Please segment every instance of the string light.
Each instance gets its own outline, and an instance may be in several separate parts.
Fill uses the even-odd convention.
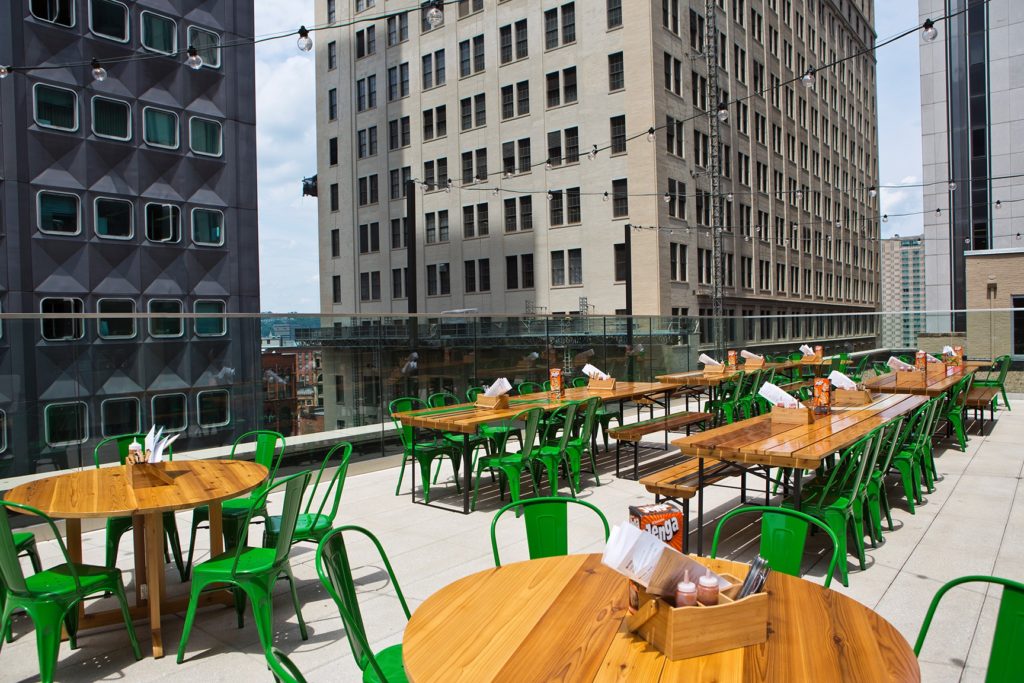
[[[97,58],[93,58],[91,62],[92,76],[98,82],[104,81],[107,77],[107,71],[101,64]]]
[[[453,182],[451,178],[448,178],[446,183],[445,192],[449,194],[451,193]]]
[[[4,79],[9,75],[11,71],[10,67],[4,65],[0,65],[0,79]]]
[[[873,199],[877,196],[878,192],[876,188],[873,186],[871,186],[868,191],[869,197]]]
[[[955,191],[957,188],[957,183],[954,181],[949,181],[948,186],[949,191]]]
[[[726,196],[727,201],[731,203],[732,202],[733,202],[734,197],[733,193],[728,193]]]
[[[592,161],[595,159],[598,153],[598,148],[596,144],[594,144],[591,150],[588,154],[588,159]]]
[[[941,216],[941,208],[936,208],[935,212],[936,216]]]
[[[998,209],[1000,209],[1002,204],[1001,200],[996,200],[995,204],[995,208]]]
[[[297,46],[300,51],[309,52],[313,46],[312,38],[309,37],[309,32],[303,24],[298,30],[299,37],[297,40]]]
[[[938,32],[933,21],[929,18],[924,21],[922,28],[922,37],[927,42],[934,42],[938,36]]]
[[[653,143],[656,137],[656,132],[654,127],[650,127],[647,132],[647,142]]]
[[[808,68],[801,78],[801,82],[805,88],[811,88],[815,83],[815,69],[812,67],[808,67]]]
[[[882,218],[882,222],[888,222],[888,214],[883,214]]]
[[[444,15],[442,7],[442,2],[439,0],[432,0],[426,14],[426,19],[429,26],[432,29],[436,28],[442,24],[444,20]]]
[[[663,200],[665,204],[670,203],[672,199],[671,195],[667,192],[663,195]]]
[[[547,194],[547,197],[548,201],[553,201],[554,197],[554,193],[549,191]]]
[[[545,169],[549,171],[552,170],[553,166],[551,159],[549,157],[545,163]]]
[[[188,58],[186,59],[186,63],[192,70],[199,70],[203,65],[203,60],[194,46],[189,46],[188,51]]]
[[[729,115],[728,105],[726,101],[723,101],[719,103],[717,110],[717,117],[720,122],[723,123],[727,122]]]
[[[609,199],[609,194],[606,190],[603,194],[602,201],[607,202]]]

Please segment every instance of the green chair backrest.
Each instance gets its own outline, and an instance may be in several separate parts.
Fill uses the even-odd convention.
[[[546,426],[547,431],[542,436],[542,441],[549,445],[557,446],[560,451],[564,451],[569,440],[572,436],[574,421],[580,402],[573,401],[565,404],[551,413]],[[555,436],[561,428],[561,436]]]
[[[940,601],[949,590],[962,584],[977,582],[991,583],[1001,585],[1003,589],[992,642],[986,677],[987,683],[1020,680],[1022,672],[1022,652],[1024,652],[1024,584],[1008,579],[992,576],[973,575],[962,577],[949,581],[938,590],[931,603],[927,612],[914,648],[915,655],[919,656],[933,617]]]
[[[427,403],[429,407],[436,407],[438,408],[450,405],[455,405],[460,403],[458,397],[449,392],[443,391],[429,395]]]
[[[308,489],[310,493],[303,511],[304,514],[324,515],[333,522],[338,510],[353,447],[351,443],[342,441],[333,446],[326,454],[312,484]],[[336,462],[336,468],[326,489],[319,493],[319,503],[311,513],[314,502],[318,497],[317,490],[321,483],[326,470]],[[324,510],[329,500],[332,505],[329,512],[325,514]]]
[[[14,595],[29,597],[31,594],[27,587],[23,571],[17,554],[8,509],[37,516],[49,526],[64,558],[64,566],[73,579],[76,589],[80,590],[81,586],[77,569],[70,559],[60,532],[51,518],[41,511],[31,506],[0,500],[0,582]]]
[[[878,361],[874,361],[872,364],[872,368],[876,375],[883,375],[887,374],[892,371],[887,364],[883,362]]]
[[[817,494],[819,500],[824,501],[833,496],[844,496],[851,498],[858,492],[869,461],[873,462],[876,451],[873,444],[877,437],[880,428],[877,428],[860,439],[841,453],[840,461],[831,471],[823,486]]]
[[[523,423],[521,444],[522,446],[521,454],[525,460],[531,456],[533,450],[537,444],[537,435],[541,419],[544,413],[543,408],[536,407],[522,411],[506,422],[506,426],[512,427],[521,422]]]
[[[863,373],[870,359],[870,355],[864,354],[866,355],[861,356],[854,370],[854,374],[860,375],[859,374]]]
[[[577,388],[586,387],[588,383],[588,378],[584,376],[572,378],[572,387]]]
[[[100,455],[105,446],[112,443],[116,444],[120,464],[124,465],[126,461],[131,443],[135,441],[144,446],[146,434],[142,433],[133,433],[112,436],[104,438],[98,443],[94,449],[94,463],[97,468],[101,466],[101,460]],[[166,453],[168,460],[173,460],[173,449],[168,445]]]
[[[516,386],[517,395],[523,395],[533,393],[539,393],[543,390],[541,385],[535,382],[523,382]]]
[[[899,452],[909,435],[910,429],[915,417],[928,408],[928,402],[919,408],[909,419],[905,416],[899,416],[885,425],[879,435],[878,444],[878,452],[875,458],[874,469],[884,473],[888,472],[893,457]]]
[[[573,438],[585,445],[589,443],[593,432],[597,413],[602,404],[602,398],[595,396],[580,402],[576,414],[578,418],[582,414],[582,420],[579,431]]]
[[[832,556],[828,566],[824,587],[829,587],[839,560],[839,543],[835,533],[828,525],[805,513],[788,508],[768,506],[748,506],[735,509],[725,514],[720,520],[715,531],[709,557],[716,558],[720,535],[726,521],[738,515],[757,513],[761,515],[760,549],[759,554],[766,560],[772,570],[799,577],[802,558],[809,529],[813,526],[825,532],[832,541]]]
[[[379,540],[367,529],[352,525],[344,525],[334,529],[320,541],[315,558],[316,568],[321,582],[334,601],[342,619],[354,658],[362,671],[371,666],[380,681],[386,683],[387,679],[377,662],[369,646],[352,574],[352,568],[347,554],[344,537],[344,533],[358,533],[369,539],[376,547],[403,609],[407,620],[411,615],[405,599],[387,556]]]
[[[276,480],[255,499],[255,504],[250,507],[244,524],[241,528],[241,537],[235,548],[235,556],[231,568],[231,575],[236,576],[241,573],[238,569],[239,561],[247,547],[247,533],[253,517],[266,503],[268,497],[276,489],[284,488],[284,499],[281,511],[281,525],[275,548],[274,565],[279,564],[287,558],[292,545],[300,508],[310,477],[310,471],[302,471]]]
[[[524,513],[530,558],[535,559],[549,557],[568,555],[568,533],[567,508],[569,504],[581,505],[590,509],[598,515],[604,526],[605,540],[607,541],[610,531],[607,520],[601,510],[589,502],[574,498],[560,497],[538,497],[512,502],[501,508],[494,516],[491,526],[491,537],[492,549],[496,566],[501,566],[496,537],[496,526],[501,516],[506,512],[521,505]]]
[[[999,372],[996,381],[1001,387],[1005,382],[1006,377],[1010,368],[1011,362],[1011,355],[1004,355],[995,359],[995,361],[999,366]]]
[[[466,396],[468,402],[475,402],[477,397],[485,391],[484,387],[471,387],[467,389]]]
[[[741,396],[744,384],[745,371],[739,371],[731,381],[724,382],[720,385],[719,394],[720,402],[724,404],[734,401]]]
[[[798,351],[799,352],[794,352],[789,354],[788,359],[791,361],[800,361],[803,357],[803,353]]]
[[[948,413],[962,410],[965,406],[967,398],[973,378],[973,374],[968,374],[957,382],[951,389],[949,393],[949,402],[947,408]]]
[[[254,499],[263,494],[268,490],[275,477],[284,453],[286,444],[284,436],[278,432],[267,430],[255,430],[243,434],[236,439],[232,446],[229,458],[233,460],[240,445],[249,441],[255,439],[254,461],[268,469],[268,478],[251,493],[250,497]]]
[[[424,409],[428,407],[421,399],[414,397],[401,397],[393,400],[389,403],[389,413],[406,453],[411,452],[413,443],[413,428],[410,426],[403,425],[401,421],[395,417],[396,414],[411,411]]]

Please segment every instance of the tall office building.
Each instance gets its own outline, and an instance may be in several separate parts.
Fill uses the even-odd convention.
[[[50,318],[42,321],[6,320],[0,340],[0,474],[13,475],[52,465],[60,467],[91,461],[91,448],[100,437],[148,429],[154,423],[183,434],[175,449],[224,442],[236,428],[254,428],[257,402],[249,393],[259,370],[259,323],[223,317],[185,319],[180,314],[253,312],[259,311],[255,147],[254,51],[251,45],[222,50],[219,45],[252,36],[254,25],[252,3],[188,0],[125,3],[114,0],[21,0],[5,4],[0,30],[0,63],[15,67],[0,83],[0,142],[3,163],[0,181],[0,301],[4,313],[95,314],[93,319]],[[185,64],[185,47],[195,45],[203,65],[196,71]],[[158,313],[147,321],[103,314]],[[105,72],[98,78],[89,62],[96,58]]]
[[[428,22],[429,4],[407,13],[379,0],[318,0],[315,20],[340,26],[316,33],[319,222],[322,311],[398,314],[407,311],[406,178],[418,179],[416,228],[418,312],[473,309],[484,315],[615,313],[625,309],[625,231],[630,228],[633,314],[710,315],[712,308],[712,214],[709,113],[717,109],[708,92],[705,3],[697,0],[449,2],[437,27]],[[809,88],[799,80],[803,73],[874,45],[873,4],[868,0],[718,0],[716,14],[719,89],[730,104],[721,131],[725,312],[735,320],[725,328],[730,341],[792,347],[795,340],[828,339],[845,346],[871,344],[877,332],[868,316],[848,315],[877,309],[878,279],[877,162],[875,66],[871,53],[815,72]],[[791,322],[788,314],[833,313]]]
[[[881,244],[881,317],[879,345],[883,348],[916,348],[918,344],[918,334],[925,330],[924,302],[925,298],[924,261],[924,246],[921,236],[884,239]]]
[[[937,23],[937,39],[921,42],[921,81],[924,230],[926,261],[926,303],[929,310],[963,310],[966,306],[965,253],[1020,247],[1017,235],[1022,231],[1024,208],[1018,201],[1024,188],[1020,155],[1024,111],[1017,105],[1024,97],[1019,51],[1014,47],[1016,37],[1024,28],[1024,14],[1016,0],[918,0],[921,20],[962,12],[951,19]],[[929,331],[965,330],[967,315],[931,316],[928,321]]]

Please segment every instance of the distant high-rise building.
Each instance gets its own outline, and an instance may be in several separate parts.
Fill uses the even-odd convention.
[[[918,346],[918,334],[924,331],[925,325],[924,304],[925,300],[924,257],[924,248],[921,236],[881,240],[881,320],[879,345],[884,348],[910,348]]]
[[[0,458],[5,464],[0,476],[30,472],[43,463],[62,467],[92,461],[91,447],[100,437],[144,430],[154,423],[183,434],[175,449],[229,440],[231,430],[256,428],[256,402],[248,389],[259,376],[259,325],[217,314],[259,311],[255,142],[254,51],[251,45],[221,49],[220,45],[250,38],[254,32],[253,5],[229,0],[122,3],[114,0],[29,0],[5,3],[0,24],[0,64],[15,67],[0,83],[0,260],[0,301],[3,313],[96,314],[92,319],[5,320],[0,338]],[[195,47],[203,65],[195,71],[185,63],[187,46]],[[103,315],[157,314],[146,320]],[[206,318],[182,318],[191,313],[212,314]],[[91,60],[105,70],[97,79]]]
[[[1019,167],[1024,111],[1016,104],[1024,100],[1019,52],[1014,37],[1024,30],[1024,19],[1018,0],[919,0],[920,20],[960,13],[935,25],[939,34],[933,42],[921,41],[921,82],[924,225],[926,277],[926,307],[930,310],[962,310],[967,307],[965,253],[1020,247],[1024,206],[1014,200],[1024,196],[1024,180]],[[966,314],[944,316],[928,315],[928,331],[966,330]]]

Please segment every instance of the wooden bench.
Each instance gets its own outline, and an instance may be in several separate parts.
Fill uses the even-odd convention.
[[[633,480],[638,479],[638,457],[639,443],[644,436],[661,431],[665,431],[665,448],[668,449],[668,432],[685,430],[688,436],[693,425],[700,425],[703,429],[713,417],[713,413],[701,412],[679,412],[617,427],[608,431],[610,435],[616,440],[616,477],[620,476],[620,462],[621,442],[629,442],[633,444],[634,473]]]
[[[995,402],[1000,390],[996,387],[981,387],[972,387],[965,398],[964,408],[975,410],[975,417],[979,422],[979,427],[980,433],[984,434],[985,418],[985,409],[987,408],[990,412],[990,417],[994,422]]]
[[[649,492],[655,494],[655,501],[669,500],[682,505],[684,520],[684,553],[688,551],[689,525],[689,500],[697,494],[701,483],[705,486],[709,486],[736,474],[735,465],[719,461],[705,461],[703,482],[700,482],[700,458],[692,457],[679,464],[642,478],[640,482]]]

